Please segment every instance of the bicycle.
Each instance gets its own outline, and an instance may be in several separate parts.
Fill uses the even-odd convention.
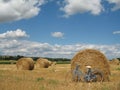
[[[103,80],[103,72],[99,69],[92,69],[91,74],[92,75],[87,75],[87,71],[86,73],[84,73],[79,69],[78,68],[80,67],[76,66],[76,68],[72,71],[68,71],[65,77],[65,81],[68,82],[103,82],[104,78]],[[87,77],[87,78],[86,79],[86,77]]]

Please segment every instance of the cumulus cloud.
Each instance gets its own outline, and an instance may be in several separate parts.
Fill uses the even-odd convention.
[[[113,8],[112,7],[112,11],[114,11],[120,9],[120,0],[106,0],[111,4],[115,4]]]
[[[39,14],[40,10],[40,7],[38,7],[44,4],[44,0],[0,0],[0,22],[14,21],[16,20],[27,19],[35,16]]]
[[[120,34],[120,31],[114,31],[113,34]]]
[[[14,41],[16,40],[13,40],[9,41],[1,41],[0,46],[0,51],[1,49],[0,53],[4,55],[15,55],[32,56],[44,57],[59,58],[71,58],[79,51],[84,49],[91,48],[99,50],[103,53],[104,53],[107,58],[115,58],[120,57],[120,44],[118,45],[99,45],[85,44],[81,44],[65,45],[52,45],[48,43],[45,43],[35,42],[23,40],[21,41],[18,40]]]
[[[32,56],[44,57],[61,58],[71,58],[79,51],[85,49],[95,49],[99,50],[103,53],[104,53],[107,58],[115,58],[120,57],[120,44],[110,45],[105,45],[89,44],[70,44],[66,45],[54,44],[54,45],[47,43],[36,42],[30,41],[23,39],[15,39],[18,37],[26,37],[28,36],[25,31],[19,30],[19,29],[15,31],[8,31],[2,34],[0,34],[0,54],[3,55],[15,55]],[[7,39],[10,38],[12,39]]]
[[[5,32],[6,33],[0,34],[0,39],[11,39],[24,38],[28,37],[30,36],[26,34],[26,32],[20,29],[18,29],[14,31],[13,30]]]
[[[59,38],[63,38],[64,37],[64,33],[60,32],[53,32],[51,33],[52,37]]]
[[[71,15],[73,15],[77,13],[82,13],[89,12],[94,15],[99,15],[104,9],[101,4],[101,0],[64,0],[63,5],[64,6],[59,9],[65,12],[65,15],[63,16],[68,17]]]

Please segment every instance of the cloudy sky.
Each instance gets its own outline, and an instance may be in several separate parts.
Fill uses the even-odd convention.
[[[93,48],[99,50],[106,55],[107,58],[113,58],[120,57],[120,0],[0,0],[0,55],[17,55],[32,56],[62,58],[71,58],[79,51],[88,48]]]

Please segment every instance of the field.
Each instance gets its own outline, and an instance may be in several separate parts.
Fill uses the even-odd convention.
[[[46,69],[44,68],[40,69],[35,67],[35,69],[31,71],[26,70],[22,70],[18,71],[15,64],[0,64],[0,90],[120,90],[120,65],[111,65],[111,72],[110,81],[108,82],[99,82],[93,83],[77,82],[79,83],[72,82],[68,80],[69,77],[67,77],[67,78],[68,81],[65,81],[67,72],[70,71],[70,64],[58,64],[54,67],[50,67]]]

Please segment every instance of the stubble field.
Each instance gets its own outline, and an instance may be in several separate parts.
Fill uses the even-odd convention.
[[[47,68],[36,68],[35,66],[35,69],[31,71],[25,70],[17,70],[16,65],[14,64],[0,64],[0,90],[120,90],[120,65],[109,65],[111,66],[111,70],[110,81],[108,82],[104,82],[100,83],[100,82],[93,83],[77,82],[77,83],[69,81],[69,74],[66,78],[67,72],[71,71],[70,70],[70,64],[57,64],[56,66]]]

